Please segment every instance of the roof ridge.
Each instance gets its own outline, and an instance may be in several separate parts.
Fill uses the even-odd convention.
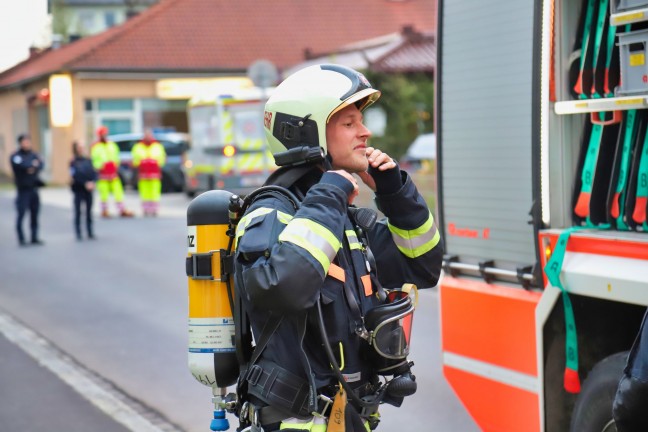
[[[400,42],[379,56],[370,63],[372,65],[376,65],[393,55],[405,49],[409,43],[409,45],[431,42],[431,43],[436,44],[434,34],[428,31],[420,31],[413,29],[413,33],[409,34],[401,33],[403,37]]]
[[[159,2],[154,4],[147,9],[117,26],[102,33],[97,34],[96,36],[104,35],[105,40],[91,47],[70,61],[65,63],[64,66],[69,66],[75,63],[83,60],[98,50],[118,40],[130,32],[139,22],[149,18],[169,8],[173,4],[183,0],[160,0]],[[112,32],[113,34],[108,34]]]

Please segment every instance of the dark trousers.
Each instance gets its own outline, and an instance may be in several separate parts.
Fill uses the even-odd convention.
[[[91,237],[93,236],[93,232],[92,223],[93,225],[92,217],[93,193],[86,190],[82,190],[78,191],[74,191],[74,226],[77,237],[81,237],[81,221],[82,203],[85,207],[85,215],[87,234]]]
[[[17,213],[16,228],[18,239],[21,243],[25,242],[24,232],[22,228],[23,222],[23,218],[28,210],[30,214],[31,241],[38,241],[38,216],[40,205],[38,190],[35,188],[30,188],[28,189],[18,189],[16,201]]]

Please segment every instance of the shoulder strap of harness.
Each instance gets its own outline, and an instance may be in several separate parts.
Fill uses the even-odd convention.
[[[281,408],[300,415],[307,414],[315,410],[317,406],[317,398],[314,380],[310,365],[303,352],[302,361],[307,378],[306,382],[282,369],[281,367],[270,362],[270,366],[259,359],[263,351],[283,320],[282,315],[271,315],[266,322],[255,347],[251,348],[251,339],[246,344],[239,334],[251,334],[249,320],[241,305],[239,290],[236,290],[236,311],[234,317],[237,333],[237,341],[236,346],[241,372],[237,386],[237,392],[245,401],[246,395],[251,394],[262,399],[271,399],[275,402],[287,401],[287,404],[280,403]],[[261,197],[270,195],[288,203],[297,211],[303,196],[299,197],[288,188],[292,186],[313,169],[312,164],[286,169],[281,168],[271,175],[263,186],[246,196],[242,203],[239,214],[243,214],[251,204]],[[280,382],[287,383],[288,387],[300,388],[291,398],[280,388],[275,385],[277,380],[268,380],[260,379],[268,373],[273,376],[281,376]],[[305,333],[306,325],[304,321],[301,331]]]

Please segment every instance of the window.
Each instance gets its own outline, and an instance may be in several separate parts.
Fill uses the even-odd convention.
[[[79,11],[78,26],[81,33],[93,33],[95,26],[95,14],[91,11]]]
[[[98,111],[133,111],[133,99],[98,99]]]
[[[104,13],[104,23],[106,28],[110,28],[116,25],[116,20],[115,13],[112,11],[108,11]]]
[[[110,134],[132,133],[132,122],[127,119],[114,119],[104,118],[102,124],[108,128]]]

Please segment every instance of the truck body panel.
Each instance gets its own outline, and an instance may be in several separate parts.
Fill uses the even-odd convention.
[[[444,275],[439,285],[444,377],[483,431],[601,431],[611,422],[611,397],[616,389],[614,380],[597,389],[602,372],[622,374],[605,361],[630,349],[648,302],[648,223],[634,220],[641,211],[642,180],[648,176],[639,163],[648,129],[648,87],[629,96],[613,93],[621,85],[619,32],[647,29],[648,1],[643,9],[613,12],[619,0],[537,0],[489,2],[474,0],[459,2],[439,0],[436,129],[439,221],[446,248]],[[560,286],[553,286],[544,272],[550,259],[565,253],[558,266]],[[629,46],[628,67],[642,64],[638,46]],[[576,381],[566,382],[568,359],[577,365]],[[575,344],[569,344],[568,328],[576,333]],[[573,329],[566,318],[573,313]],[[605,409],[586,410],[589,405]],[[635,80],[633,92],[642,80]]]

